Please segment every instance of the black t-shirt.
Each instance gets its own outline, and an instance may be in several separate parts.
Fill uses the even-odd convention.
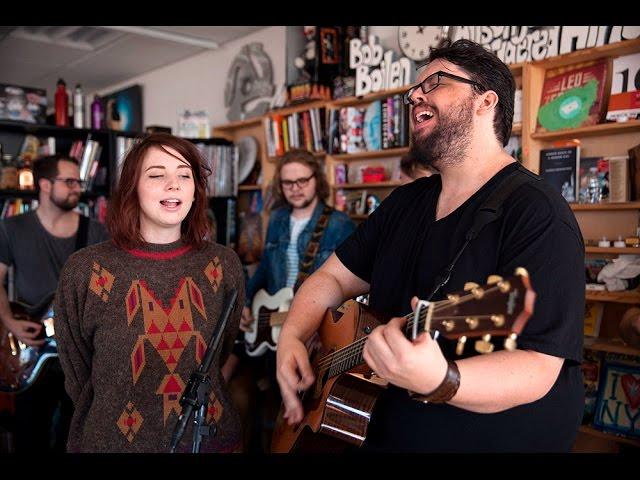
[[[19,300],[29,305],[35,305],[39,304],[52,295],[56,290],[61,269],[70,255],[76,250],[76,235],[65,238],[56,237],[50,234],[41,223],[35,210],[27,213],[7,218],[0,222],[0,261],[6,265],[15,265],[15,285]],[[87,246],[110,239],[103,224],[91,219],[89,225],[87,240]]]
[[[544,181],[532,180],[519,188],[506,199],[502,217],[484,228],[478,237],[471,242],[459,260],[448,283],[434,300],[444,299],[447,293],[463,290],[465,282],[486,283],[488,275],[512,276],[517,266],[527,268],[536,298],[534,311],[518,340],[518,348],[533,350],[566,359],[558,378],[549,393],[537,401],[493,414],[478,414],[446,404],[424,404],[409,398],[406,390],[391,386],[379,399],[373,414],[365,449],[390,451],[499,452],[569,451],[575,439],[582,416],[584,396],[580,365],[582,350],[585,289],[583,239],[573,213],[563,197]],[[435,214],[442,183],[439,175],[418,180],[395,190],[336,251],[337,256],[350,271],[370,284],[370,307],[391,317],[409,314],[411,296],[426,298],[434,287],[435,277],[443,271],[463,244],[474,218],[474,214],[503,177],[519,167],[514,163],[501,170],[454,212],[436,222]],[[451,354],[456,343],[439,337],[439,342],[448,358],[457,358]]]

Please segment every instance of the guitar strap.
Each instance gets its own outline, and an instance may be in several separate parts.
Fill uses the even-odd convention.
[[[76,236],[76,241],[74,251],[76,251],[87,246],[88,240],[89,221],[89,217],[80,214],[79,220],[79,224],[78,229]]]
[[[436,279],[434,288],[427,298],[427,301],[431,301],[436,294],[447,284],[450,279],[453,269],[464,251],[471,241],[476,238],[485,226],[501,217],[503,210],[503,205],[505,200],[516,190],[523,185],[529,183],[533,183],[542,180],[542,178],[523,167],[521,164],[517,164],[517,168],[504,178],[500,182],[489,196],[478,209],[475,214],[475,218],[472,226],[466,235],[465,242],[456,254],[453,260]]]
[[[317,222],[307,247],[304,257],[300,259],[298,276],[294,286],[294,292],[296,292],[304,280],[309,277],[317,254],[319,250],[320,242],[329,222],[329,218],[334,209],[326,204]]]

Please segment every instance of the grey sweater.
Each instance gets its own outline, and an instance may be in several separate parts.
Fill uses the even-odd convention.
[[[230,352],[237,333],[244,297],[243,272],[237,255],[229,248],[211,242],[199,252],[179,242],[165,245],[147,244],[137,250],[124,251],[109,241],[80,250],[71,256],[62,271],[55,302],[55,324],[60,360],[65,373],[65,387],[75,405],[67,446],[70,452],[168,452],[172,433],[181,409],[179,401],[189,377],[202,360],[214,328],[232,288],[238,289],[238,297],[225,331],[221,350],[214,360],[210,373],[213,387],[209,401],[207,419],[216,419],[218,434],[202,441],[201,452],[230,452],[239,450],[241,443],[240,418],[233,405],[219,370]],[[189,425],[180,445],[180,451],[190,451],[193,431]]]

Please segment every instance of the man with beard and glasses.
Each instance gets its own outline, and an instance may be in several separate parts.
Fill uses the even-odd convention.
[[[315,274],[306,281],[296,295],[280,335],[277,356],[277,373],[285,408],[284,418],[291,426],[301,421],[304,414],[298,393],[314,384],[304,342],[317,330],[326,309],[368,291],[371,308],[393,319],[372,331],[364,345],[363,358],[374,373],[390,383],[375,405],[363,449],[370,452],[567,452],[572,448],[581,420],[584,401],[580,368],[584,307],[584,246],[579,227],[568,204],[554,188],[520,166],[504,149],[512,129],[515,83],[509,68],[492,53],[473,41],[461,40],[435,48],[418,76],[418,83],[405,93],[405,102],[411,106],[412,132],[412,153],[420,164],[440,173],[397,188]],[[470,339],[460,355],[455,352],[456,341],[421,333],[414,342],[405,337],[403,316],[411,312],[418,299],[444,300],[452,292],[463,290],[466,282],[484,284],[491,273],[510,278],[518,266],[526,269],[535,295],[527,293],[528,303],[535,297],[535,308],[518,339],[518,350],[503,349],[501,339],[494,339],[495,351],[482,356],[474,350],[475,339]],[[483,227],[461,252],[446,284],[444,273],[465,244],[478,210],[495,193],[503,192],[502,213]]]
[[[58,155],[41,158],[33,163],[34,182],[38,195],[38,208],[34,211],[4,219],[0,224],[0,318],[5,327],[19,341],[30,346],[42,345],[42,324],[24,320],[16,320],[10,308],[5,282],[9,267],[13,266],[16,301],[32,306],[46,303],[56,290],[61,269],[70,255],[79,248],[109,239],[104,225],[80,215],[73,210],[79,204],[82,183],[79,172],[78,162],[74,159]],[[37,450],[42,451],[48,450],[63,451],[71,415],[71,402],[64,390],[64,378],[57,358],[47,363],[46,371],[23,393],[17,395],[15,403],[15,415],[12,421],[14,448],[16,452]]]
[[[240,328],[245,332],[250,331],[253,318],[250,307],[256,293],[264,288],[270,296],[287,287],[296,289],[308,275],[320,267],[334,251],[356,228],[354,222],[345,214],[330,207],[325,203],[331,191],[321,164],[311,153],[303,149],[292,149],[279,159],[273,180],[274,204],[275,208],[270,215],[264,250],[259,266],[248,282],[246,288],[246,306],[243,310]],[[245,365],[251,365],[258,378],[258,389],[266,392],[268,399],[262,423],[266,425],[266,429],[259,425],[258,430],[262,437],[262,446],[248,448],[269,451],[270,431],[280,403],[275,376],[275,354],[270,350],[255,359],[244,355],[237,350],[226,367],[227,377],[240,357],[246,358]],[[306,257],[313,236],[317,243],[314,257]],[[305,270],[301,269],[304,258],[310,266]],[[327,225],[320,231],[316,230],[318,224]]]

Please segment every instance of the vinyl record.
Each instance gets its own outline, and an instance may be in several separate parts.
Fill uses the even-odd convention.
[[[252,136],[244,136],[237,143],[239,155],[238,168],[238,182],[241,183],[249,176],[256,162],[258,149],[258,141]]]

